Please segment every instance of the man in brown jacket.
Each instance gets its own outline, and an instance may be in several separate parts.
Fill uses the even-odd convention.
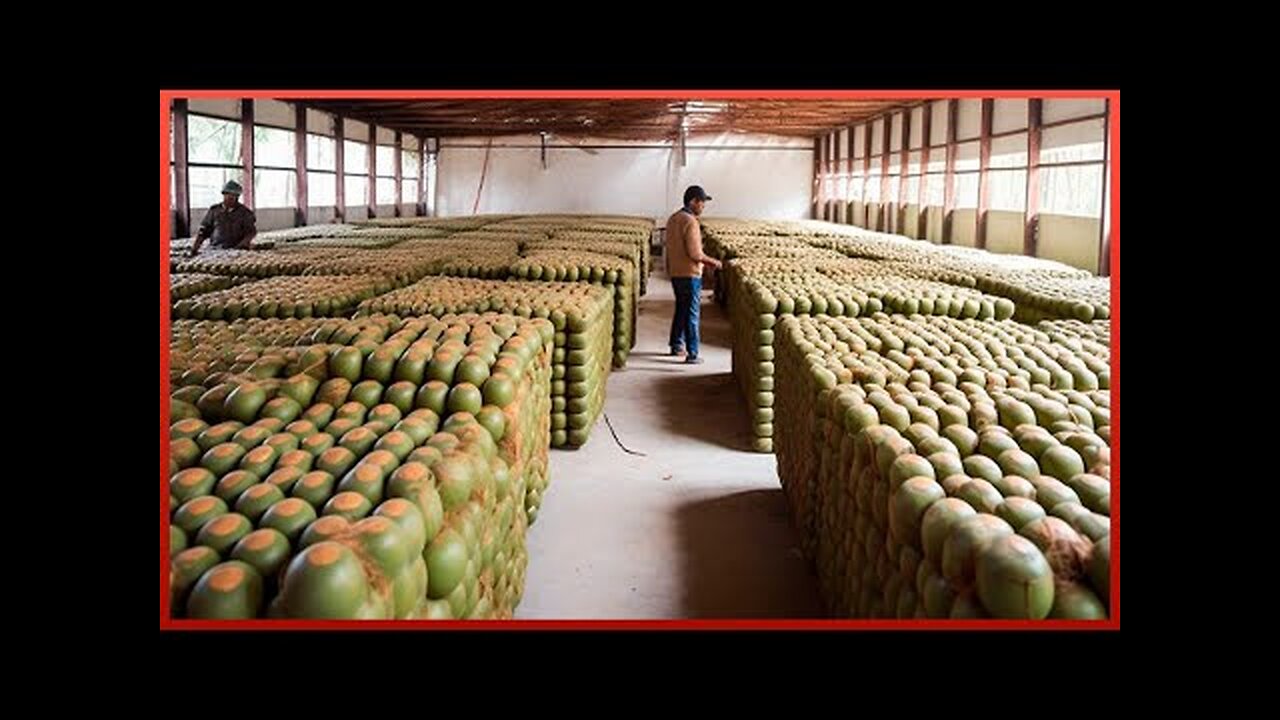
[[[704,254],[698,217],[702,214],[706,202],[712,199],[700,186],[694,185],[686,189],[683,200],[684,206],[667,220],[665,232],[665,252],[668,270],[675,294],[675,308],[670,336],[670,355],[677,356],[686,351],[686,364],[697,364],[703,362],[699,355],[699,324],[703,263],[720,269],[721,262]]]

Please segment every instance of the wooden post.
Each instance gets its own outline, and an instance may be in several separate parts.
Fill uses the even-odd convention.
[[[308,220],[308,188],[307,165],[307,115],[305,106],[299,103],[295,107],[295,166],[296,178],[295,227],[306,225]]]
[[[979,171],[979,191],[977,215],[976,244],[978,248],[985,249],[987,245],[987,217],[989,206],[989,165],[991,145],[991,133],[994,99],[982,99],[981,104],[980,160]]]
[[[377,152],[376,127],[373,123],[369,124],[367,157],[368,161],[367,166],[368,184],[366,193],[367,207],[367,218],[376,218],[376,162]]]
[[[394,206],[393,217],[401,217],[402,181],[402,136],[400,131],[395,131],[394,156],[393,162],[394,172],[394,189],[395,195],[393,207]]]
[[[1028,160],[1024,226],[1024,239],[1023,254],[1036,257],[1038,250],[1038,235],[1040,192],[1040,154],[1042,130],[1041,131],[1043,103],[1043,99],[1030,99],[1028,105]]]
[[[891,116],[884,116],[881,161],[881,174],[880,209],[877,230],[883,232],[888,232],[888,207],[890,203],[888,195],[889,185],[888,169],[889,169],[891,137]]]
[[[927,194],[928,178],[928,170],[930,158],[931,130],[932,103],[927,103],[923,106],[922,115],[922,142],[921,153],[918,202],[919,212],[917,221],[916,236],[921,239],[927,239],[928,233]]]
[[[903,117],[903,126],[901,146],[900,177],[896,231],[900,234],[906,235],[904,226],[905,222],[908,188],[908,179],[910,144],[911,111],[907,110],[902,113]]]
[[[346,201],[345,194],[345,124],[342,116],[334,115],[335,129],[335,168],[336,174],[335,199],[335,220],[340,223],[345,222]]]
[[[175,229],[175,237],[189,237],[192,233],[190,200],[189,196],[188,139],[189,135],[188,124],[188,101],[184,99],[174,99],[173,104],[174,201],[177,215]]]
[[[254,144],[253,140],[254,114],[254,100],[250,99],[241,99],[241,128],[242,132],[241,145],[241,152],[243,172],[243,204],[252,208],[254,207]]]

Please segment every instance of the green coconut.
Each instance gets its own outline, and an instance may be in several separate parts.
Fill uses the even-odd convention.
[[[1061,503],[1067,502],[1080,504],[1080,498],[1068,485],[1056,479],[1046,476],[1025,478],[1036,488],[1036,501],[1043,507],[1050,510]]]
[[[327,515],[319,518],[306,527],[296,544],[299,551],[317,543],[332,540],[340,540],[349,534],[352,524],[344,517],[337,515]]]
[[[172,557],[170,563],[170,588],[171,614],[180,615],[184,612],[186,599],[191,589],[203,574],[218,563],[221,557],[211,548],[197,545],[181,551]]]
[[[336,481],[332,474],[324,471],[316,470],[302,475],[292,486],[290,493],[291,497],[298,498],[304,500],[314,508],[318,509],[323,507],[333,494]]]
[[[903,436],[914,445],[919,445],[919,443],[927,438],[939,436],[937,430],[927,424],[918,422],[912,424],[903,432]]]
[[[236,512],[246,517],[253,522],[257,522],[270,506],[283,499],[285,496],[281,489],[275,485],[263,482],[253,485],[240,494],[236,500],[234,508]]]
[[[169,493],[180,502],[185,502],[198,497],[210,494],[213,490],[217,481],[216,475],[204,468],[188,468],[173,475],[169,482]]]
[[[984,479],[993,484],[1005,475],[1000,466],[992,459],[984,455],[974,454],[963,459],[962,464],[965,474],[975,478]]]
[[[373,591],[361,562],[354,550],[338,542],[324,541],[310,546],[300,552],[287,566],[280,595],[281,608],[286,616],[297,618],[332,619],[351,619],[361,617]]]
[[[235,470],[224,475],[217,483],[214,489],[214,495],[226,503],[234,503],[243,492],[259,482],[258,476],[245,470]]]
[[[931,504],[920,520],[922,548],[926,559],[937,567],[941,564],[945,540],[950,534],[954,525],[961,520],[976,515],[976,511],[967,503],[957,498],[943,498]]]
[[[943,543],[940,567],[945,578],[956,586],[963,587],[973,583],[977,556],[982,548],[999,537],[1014,534],[1011,525],[994,515],[976,514],[961,519],[955,523]]]
[[[1054,605],[1054,572],[1045,556],[1034,543],[1013,533],[996,538],[976,550],[976,574],[978,595],[985,609],[994,617],[1012,619],[1044,619]]]
[[[187,615],[194,619],[249,619],[257,617],[261,610],[264,596],[262,575],[251,565],[235,559],[212,567],[201,576],[192,589],[186,604]]]
[[[995,460],[1003,472],[1002,476],[1009,475],[1027,478],[1040,475],[1040,470],[1035,458],[1028,453],[1015,446],[1013,449],[1002,451]]]
[[[1081,473],[1065,480],[1066,484],[1077,493],[1082,503],[1096,512],[1101,512],[1090,505],[1091,501],[1095,502],[1110,495],[1110,482],[1101,476],[1085,473]]]
[[[1109,606],[1110,590],[1110,540],[1109,535],[1094,542],[1087,566],[1088,577],[1092,586],[1102,600]]]
[[[963,486],[974,479],[962,473],[946,476],[940,483],[949,497],[956,497]]]
[[[992,432],[989,428],[978,435],[978,442],[977,451],[983,455],[993,460],[997,459],[1003,451],[1018,449],[1019,445],[1013,437],[1001,432]]]
[[[446,528],[433,538],[425,551],[428,573],[428,597],[432,599],[441,599],[447,597],[460,586],[464,576],[468,558],[466,543],[462,535],[451,528]]]
[[[170,525],[170,545],[169,554],[170,558],[187,549],[188,545],[188,540],[187,533],[179,527],[175,525]]]
[[[891,509],[889,520],[891,534],[898,543],[905,545],[915,545],[920,543],[921,522],[925,513],[932,504],[944,498],[946,493],[939,484],[929,477],[912,477],[904,482],[892,492],[890,499]]]
[[[1048,617],[1055,619],[1086,620],[1105,620],[1107,616],[1106,606],[1092,589],[1076,582],[1060,582],[1055,586],[1054,601]]]
[[[379,505],[375,511],[374,516],[388,518],[399,525],[405,533],[409,547],[411,556],[421,556],[428,540],[426,523],[423,514],[415,504],[403,498],[392,498]]]
[[[215,475],[219,477],[237,468],[239,463],[246,453],[245,447],[235,442],[225,442],[214,446],[204,453],[200,461],[200,465]]]
[[[973,479],[961,486],[954,496],[966,502],[979,512],[990,514],[995,514],[996,510],[1005,499],[992,483],[982,479]]]
[[[206,495],[193,498],[182,504],[175,512],[172,519],[174,525],[189,535],[194,535],[208,522],[228,512],[228,504],[220,498],[213,496]]]
[[[197,464],[202,454],[197,443],[190,438],[180,438],[170,441],[170,458],[178,468],[189,468]]]
[[[406,417],[394,426],[393,430],[403,433],[410,438],[410,440],[415,447],[423,443],[436,431],[438,424],[434,425],[420,417]]]
[[[934,467],[926,458],[913,454],[906,454],[897,457],[890,467],[889,474],[890,489],[895,489],[908,479],[919,476],[933,480],[936,476]]]
[[[261,528],[273,528],[280,531],[292,543],[296,542],[305,528],[318,517],[314,508],[304,500],[297,498],[287,498],[274,503],[263,515],[257,524]]]
[[[241,514],[235,513],[226,513],[215,518],[203,525],[196,535],[196,544],[209,547],[225,557],[236,542],[253,530],[253,524],[248,518]]]
[[[263,528],[251,532],[236,543],[231,552],[231,558],[248,563],[255,568],[263,578],[270,582],[284,565],[290,554],[290,545],[286,537],[276,529]]]
[[[337,487],[338,492],[356,492],[367,498],[371,504],[376,505],[382,501],[384,491],[386,472],[382,466],[363,462],[358,464],[345,474]]]
[[[315,468],[328,472],[335,477],[341,477],[357,463],[357,454],[345,447],[338,446],[329,449],[319,455],[315,462]]]
[[[1036,416],[1032,406],[1008,396],[1003,396],[996,400],[996,407],[1000,425],[1010,430],[1022,424],[1036,424]]]
[[[324,504],[322,515],[339,515],[353,522],[366,517],[372,510],[373,506],[368,498],[354,491],[338,492]]]
[[[962,455],[957,446],[945,437],[939,436],[934,436],[926,438],[916,445],[918,453],[925,456],[940,452],[944,452],[958,455]]]
[[[1030,522],[1045,517],[1045,510],[1033,500],[1025,497],[1015,496],[1008,496],[995,508],[995,514],[1010,524],[1018,532]]]
[[[1046,516],[1029,522],[1018,529],[1018,533],[1032,542],[1047,559],[1056,576],[1061,579],[1074,581],[1082,576],[1086,569],[1092,547],[1089,541],[1078,533],[1070,524],[1058,517]]]
[[[964,470],[961,456],[947,452],[931,453],[927,458],[934,470],[934,478],[946,478],[955,475],[963,474]]]
[[[1040,471],[1044,474],[1065,482],[1066,481],[1085,472],[1085,465],[1080,453],[1068,446],[1059,445],[1046,449],[1040,459]]]
[[[369,413],[369,406],[357,400],[353,399],[337,408],[334,419],[326,428],[326,432],[339,438],[343,431],[334,428],[334,423],[341,420],[349,421],[348,429],[364,422]]]
[[[967,426],[957,425],[950,425],[943,428],[940,435],[953,443],[962,458],[972,454],[977,450],[980,442],[978,434]]]
[[[408,410],[403,411],[395,405],[388,402],[383,402],[372,407],[369,411],[366,417],[366,422],[380,422],[384,423],[389,427],[393,426],[400,421],[403,417],[404,412],[408,412]]]
[[[1005,497],[1017,497],[1029,499],[1034,501],[1036,496],[1035,486],[1030,481],[1023,477],[1012,475],[1006,475],[996,482],[992,483],[1001,494]]]
[[[1038,463],[1042,463],[1045,452],[1052,448],[1060,446],[1060,442],[1047,431],[1041,428],[1035,430],[1027,431],[1016,436],[1020,448],[1036,459]]]
[[[1085,509],[1084,513],[1075,513],[1072,519],[1068,520],[1075,529],[1091,541],[1096,541],[1110,534],[1110,520],[1107,516]]]

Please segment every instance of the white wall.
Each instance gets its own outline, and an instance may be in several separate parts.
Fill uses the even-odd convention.
[[[640,215],[662,221],[680,206],[685,186],[701,184],[713,198],[707,209],[707,215],[767,218],[805,218],[810,210],[813,140],[753,135],[692,136],[688,142],[686,167],[680,166],[678,149],[669,144],[576,139],[572,143],[594,146],[593,153],[571,146],[568,140],[552,137],[547,144],[547,171],[542,168],[538,135],[494,138],[478,208],[475,203],[488,140],[475,138],[442,141],[436,196],[439,216],[456,216],[477,213],[535,213],[568,212]]]
[[[293,227],[295,220],[295,210],[291,208],[262,208],[255,210],[257,231],[262,232]]]
[[[334,222],[336,218],[336,212],[334,206],[313,206],[308,208],[307,221],[308,225],[329,223]]]

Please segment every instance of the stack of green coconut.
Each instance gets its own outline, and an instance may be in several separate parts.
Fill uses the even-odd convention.
[[[175,264],[172,271],[180,273],[204,273],[208,274],[265,278],[286,275],[300,275],[316,263],[349,255],[357,251],[351,248],[296,248],[289,250],[265,250],[203,249],[197,257],[183,259]]]
[[[1110,279],[1099,277],[1064,277],[1036,271],[1025,271],[1016,273],[983,273],[977,277],[977,287],[985,291],[1010,298],[1017,303],[1019,310],[1016,320],[1028,322],[1059,318],[1071,318],[1085,322],[1110,319]]]
[[[1109,594],[1110,468],[1107,352],[1081,326],[1075,339],[1061,325],[1038,328],[1009,321],[964,321],[947,318],[880,314],[868,318],[784,317],[778,324],[777,451],[780,475],[807,553],[818,567],[821,591],[832,614],[856,617],[1105,618]]]
[[[323,342],[347,344],[359,341],[381,343],[396,325],[396,320],[387,316],[371,316],[351,320],[336,318],[281,319],[243,318],[233,321],[207,320],[175,320],[171,322],[169,344],[170,380],[173,387],[202,384],[209,374],[224,372],[236,374],[245,372],[262,357],[264,349],[288,347]]]
[[[187,273],[183,274],[175,274],[170,277],[170,303],[174,302],[201,294],[224,289],[252,281],[256,279],[252,277],[216,275],[201,273]]]
[[[615,240],[606,235],[600,236],[589,234],[575,234],[567,237],[558,236],[554,239],[535,240],[524,243],[521,247],[522,252],[531,253],[551,250],[566,251],[584,251],[621,258],[632,265],[634,275],[639,281],[639,294],[643,295],[647,278],[646,267],[641,248],[631,241]]]
[[[450,277],[492,279],[499,282],[512,276],[511,268],[520,260],[520,243],[508,240],[496,241],[473,241],[467,242],[450,240],[447,246],[447,254],[433,274],[446,275]]]
[[[733,371],[751,409],[754,435],[753,448],[763,453],[772,451],[772,391],[774,370],[773,325],[781,316],[800,315],[855,317],[886,310],[903,313],[984,319],[1012,317],[1015,309],[1012,302],[970,289],[901,275],[880,263],[839,259],[826,262],[788,258],[745,258],[728,261],[724,274],[729,298],[728,305],[733,334]]]
[[[510,280],[505,282],[456,278],[428,277],[413,285],[370,300],[360,305],[362,314],[391,313],[413,315],[495,311],[549,319],[555,327],[552,362],[551,409],[552,447],[578,447],[586,442],[604,403],[606,384],[613,357],[613,294],[603,287],[584,283]]]
[[[523,538],[545,483],[552,324],[543,320],[488,314],[402,320],[392,317],[369,318],[350,339],[351,327],[320,323],[299,337],[306,345],[262,347],[242,373],[183,374],[171,400],[170,485],[171,608],[175,617],[206,618],[292,617],[297,618],[404,619],[510,617],[522,593],[527,556]],[[276,340],[294,334],[295,328],[277,329]],[[329,343],[339,331],[353,344]],[[224,332],[212,329],[205,337],[221,338]]]
[[[218,319],[234,320],[241,317],[282,318],[337,317],[351,314],[360,302],[405,284],[402,279],[373,275],[348,275],[294,276],[290,275],[269,278],[199,295],[176,302],[173,307],[173,317],[180,319]]]
[[[287,248],[300,241],[315,239],[332,238],[340,237],[348,234],[358,227],[352,224],[336,223],[312,225],[259,232],[251,242],[250,247],[255,250],[269,250],[275,248]]]
[[[366,227],[384,227],[395,228],[399,227],[428,228],[452,233],[476,229],[514,217],[515,216],[494,214],[492,215],[474,215],[454,217],[430,217],[370,218],[365,220],[353,221],[354,225]]]
[[[398,283],[397,287],[413,283],[430,274],[435,274],[441,265],[451,254],[447,249],[433,250],[391,248],[371,250],[344,257],[316,263],[305,271],[305,275],[366,275],[392,278]]]
[[[639,291],[641,296],[647,294],[647,283],[651,262],[651,242],[654,225],[651,220],[638,219],[627,223],[570,223],[550,231],[550,239],[558,242],[574,244],[578,249],[600,252],[596,247],[611,246],[618,243],[629,245],[639,256],[639,266],[637,276],[639,280]]]
[[[614,256],[578,250],[527,250],[522,257],[511,266],[511,276],[518,279],[581,282],[604,287],[610,294],[614,303],[613,354],[613,367],[623,368],[631,349],[635,343],[636,314],[639,294],[632,264]]]
[[[394,279],[402,285],[412,283],[428,275],[506,278],[510,273],[510,265],[519,258],[517,242],[479,242],[464,243],[449,239],[419,239],[404,242],[393,248],[374,250],[316,263],[304,272],[309,275],[380,275]]]

